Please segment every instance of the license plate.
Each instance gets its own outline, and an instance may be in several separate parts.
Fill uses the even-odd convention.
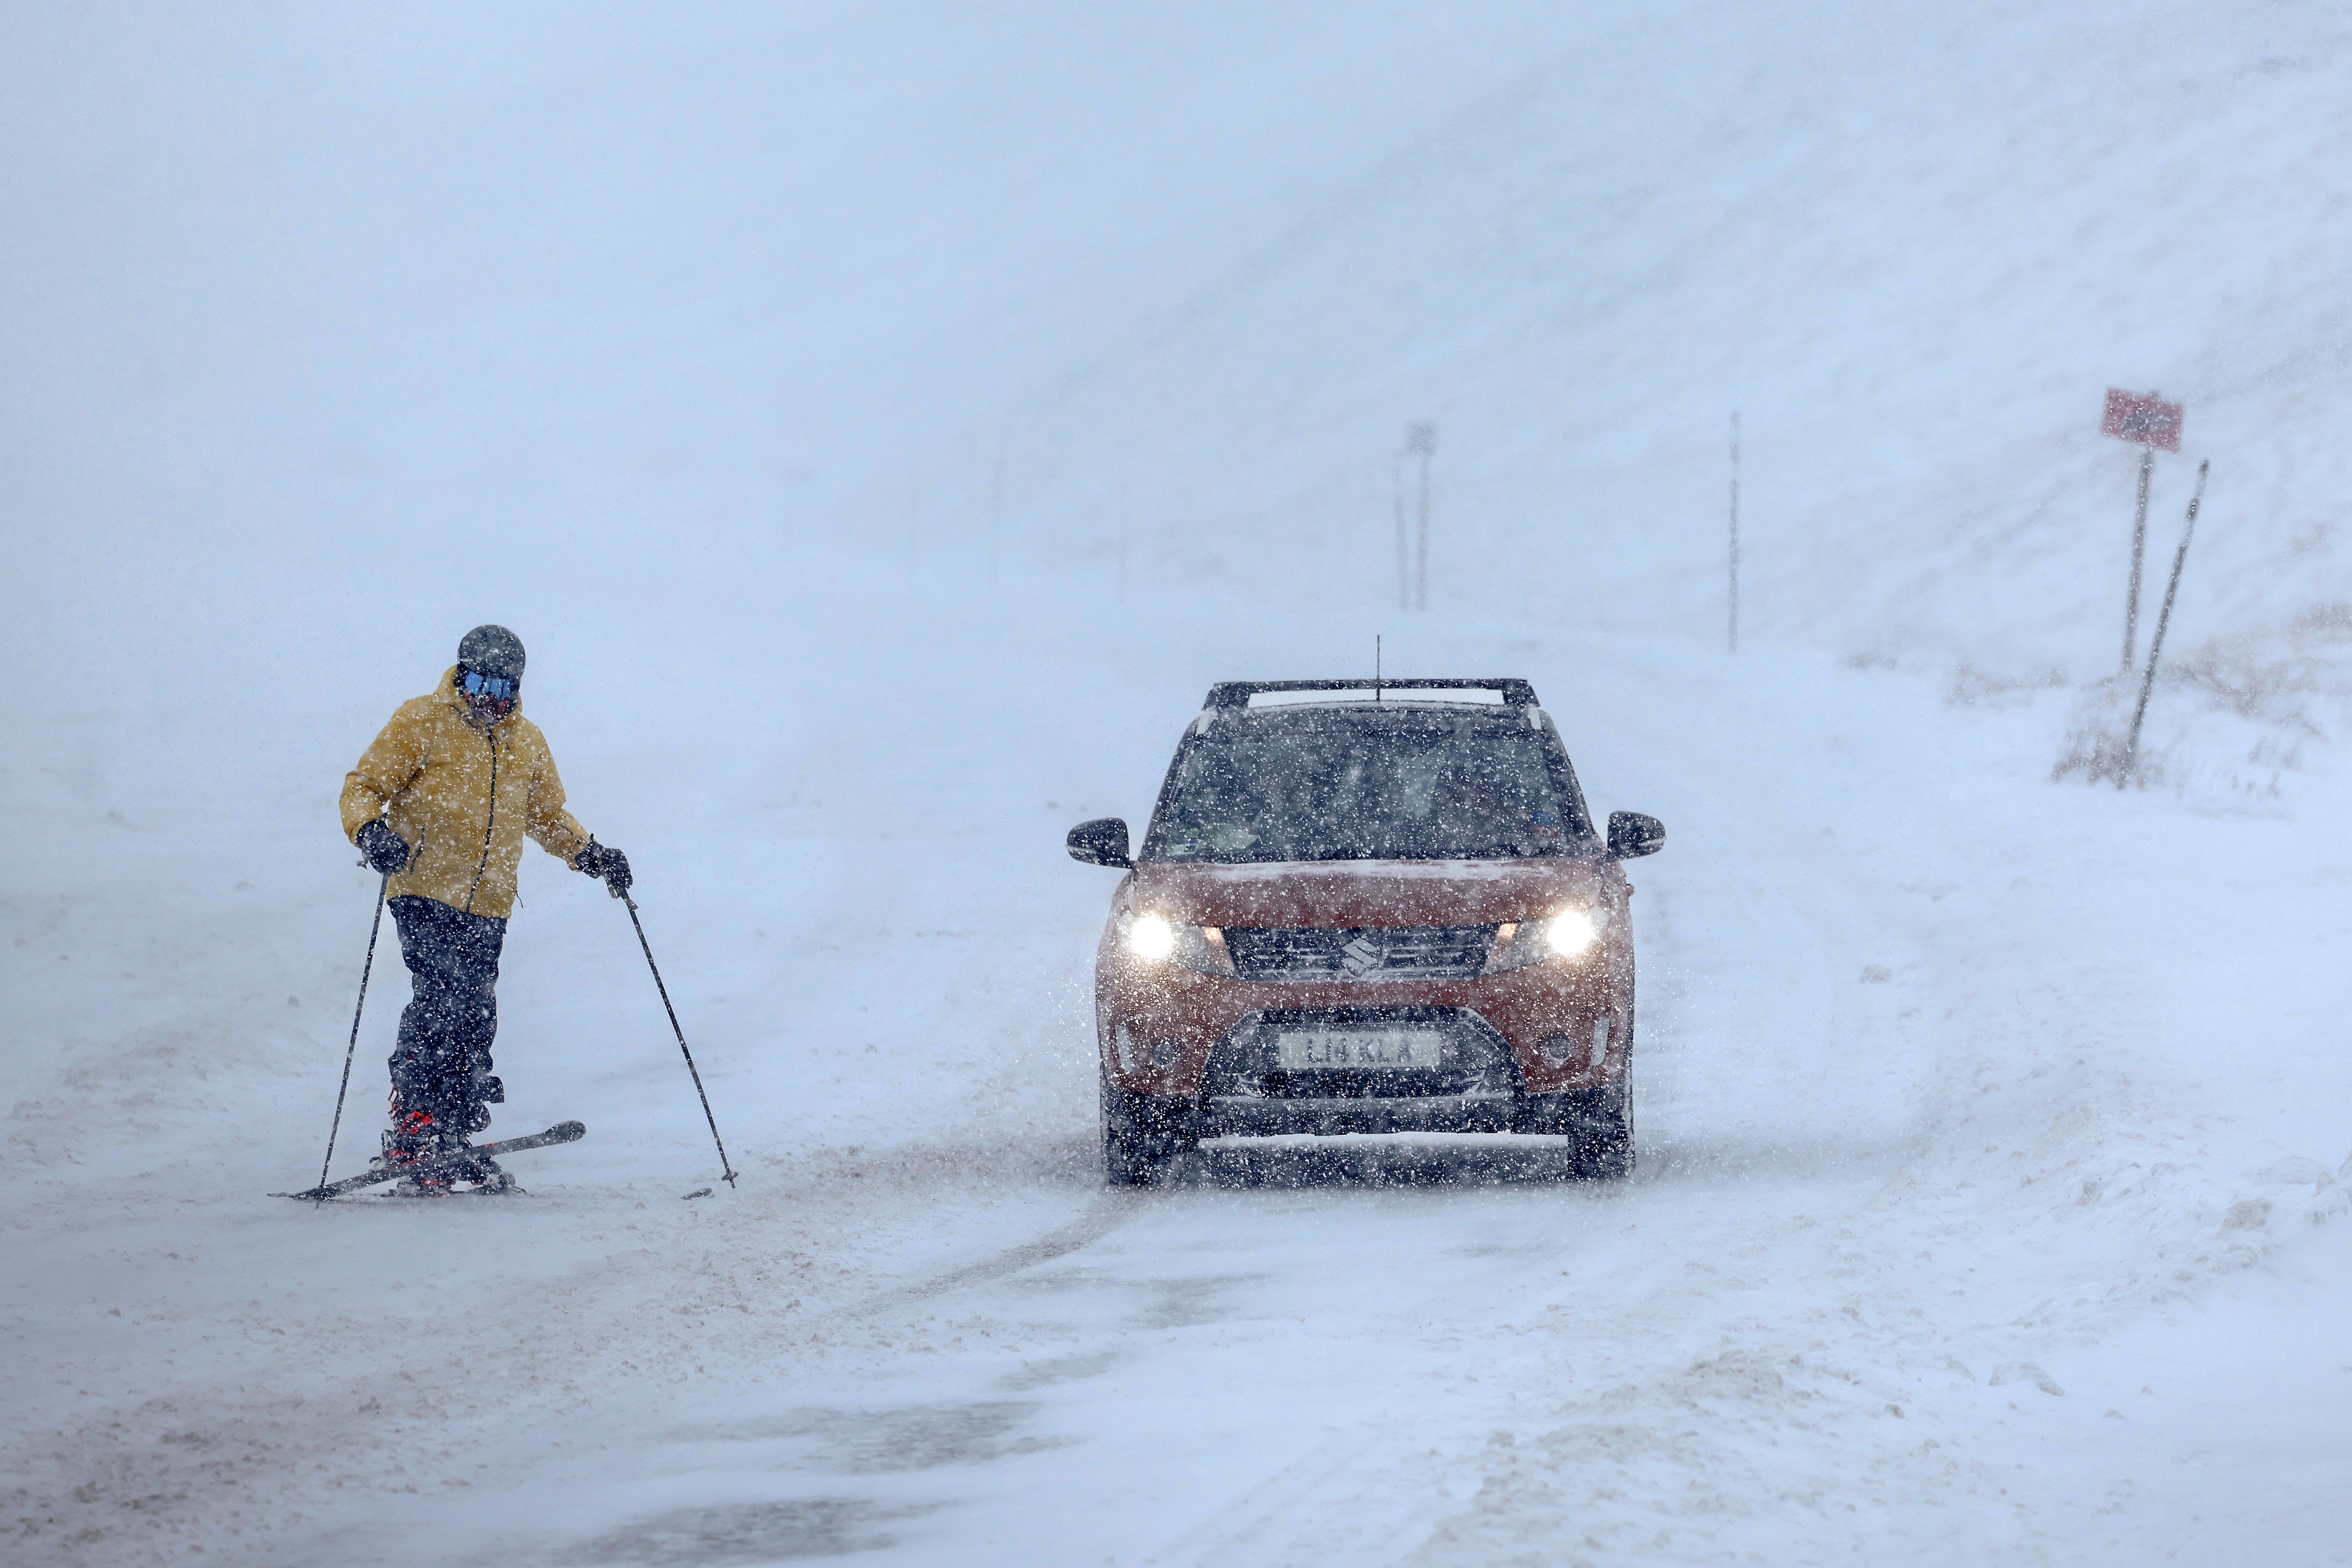
[[[1424,1029],[1378,1031],[1284,1031],[1277,1036],[1277,1066],[1285,1071],[1393,1069],[1424,1069],[1443,1067],[1444,1055],[1443,1035]]]

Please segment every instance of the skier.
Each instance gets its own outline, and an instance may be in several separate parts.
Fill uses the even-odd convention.
[[[632,884],[626,858],[599,842],[564,809],[564,790],[541,730],[519,712],[525,649],[511,631],[487,623],[465,634],[453,666],[434,691],[403,703],[346,779],[340,800],[343,829],[371,868],[387,875],[386,893],[413,986],[390,1061],[392,1130],[384,1134],[381,1164],[397,1166],[469,1146],[467,1135],[489,1125],[488,1105],[504,1102],[502,1082],[490,1074],[499,953],[515,898],[523,835],[620,894]],[[404,1178],[395,1191],[430,1197],[464,1179],[488,1191],[518,1191],[509,1176],[487,1157],[451,1175]]]

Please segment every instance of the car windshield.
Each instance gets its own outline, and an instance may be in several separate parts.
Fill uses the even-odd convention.
[[[1158,856],[1166,860],[1220,862],[1506,858],[1561,852],[1585,830],[1580,817],[1555,778],[1541,735],[1487,720],[1470,723],[1294,723],[1235,726],[1232,734],[1210,734],[1189,749],[1159,834]]]

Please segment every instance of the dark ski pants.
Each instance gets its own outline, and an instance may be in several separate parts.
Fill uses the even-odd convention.
[[[404,960],[412,977],[413,998],[402,1013],[395,1051],[390,1059],[394,1130],[400,1145],[418,1151],[450,1145],[489,1124],[488,1104],[504,1101],[502,1086],[489,1072],[497,1019],[495,990],[506,920],[470,915],[433,899],[411,895],[390,899]]]

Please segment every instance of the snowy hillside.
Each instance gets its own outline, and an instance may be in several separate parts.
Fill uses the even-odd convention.
[[[2352,37],[2299,8],[2134,5],[1604,10],[1307,205],[1234,267],[1159,308],[975,434],[965,505],[979,509],[989,455],[1003,453],[1010,509],[1055,548],[1106,552],[1120,484],[1156,573],[1277,577],[1376,612],[1392,587],[1388,458],[1409,418],[1442,427],[1438,595],[1454,606],[1486,604],[1507,580],[1510,609],[1549,619],[1706,632],[1718,617],[1727,412],[1745,411],[1753,630],[1778,638],[2102,667],[2130,502],[2131,453],[2094,433],[2104,386],[2158,387],[2189,403],[2189,456],[2165,465],[2158,516],[2177,523],[2197,454],[2217,461],[2213,526],[2196,582],[2203,626],[2253,631],[2352,593],[2328,535],[2348,477],[2325,434],[2345,418],[2347,339],[2328,261],[2350,242],[2339,154],[2352,129],[2344,87]]]
[[[2343,516],[2352,30],[2317,7],[1208,6],[1124,14],[1043,3],[997,16],[949,6],[461,11],[29,15],[0,72],[0,621],[11,745],[0,756],[0,1168],[8,1188],[0,1510],[12,1563],[753,1563],[848,1553],[898,1563],[2330,1562],[2342,1552],[2352,1084],[2343,1041],[2352,570]],[[1214,678],[1368,672],[1378,634],[1391,671],[1525,674],[1559,724],[1595,808],[1655,811],[1670,842],[1637,867],[1639,1174],[1622,1187],[1520,1178],[1507,1150],[1434,1145],[1212,1150],[1171,1189],[1114,1197],[1098,1186],[1089,961],[1114,879],[1064,857],[1071,822],[1147,813],[1173,741]],[[580,1117],[586,1142],[518,1158],[529,1200],[307,1209],[264,1197],[317,1178],[375,885],[336,835],[334,795],[360,747],[486,618],[530,643],[528,695],[583,821],[635,862],[646,922],[745,1181],[702,1200],[716,1158],[622,910],[531,850],[501,981],[499,1134]],[[2111,383],[2186,400],[2187,450],[2158,466],[2150,570],[2167,567],[2197,459],[2214,472],[2149,728],[2150,789],[2051,779],[2087,734],[2112,730],[2134,453],[2095,431]],[[1410,420],[1436,422],[1432,611],[1395,610],[1394,459]],[[403,976],[378,950],[337,1166],[373,1148]],[[1744,653],[1720,651],[1727,421],[1743,415]]]

